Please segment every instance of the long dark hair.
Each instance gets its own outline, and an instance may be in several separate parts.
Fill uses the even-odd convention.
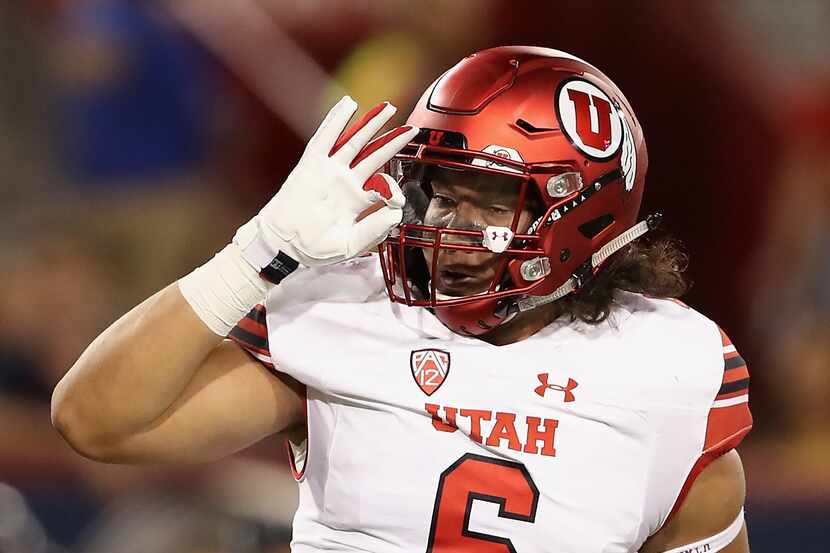
[[[578,292],[567,296],[557,302],[560,309],[559,315],[569,317],[573,321],[578,320],[591,324],[600,324],[610,315],[615,290],[622,290],[639,293],[658,298],[678,298],[687,292],[690,285],[684,274],[688,264],[688,255],[680,242],[673,238],[663,235],[643,237],[630,244],[611,258],[606,266]]]

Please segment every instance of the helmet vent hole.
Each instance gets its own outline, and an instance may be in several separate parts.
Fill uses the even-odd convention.
[[[613,216],[609,214],[605,214],[581,225],[578,228],[582,235],[589,239],[593,238],[610,226],[615,222]]]
[[[515,124],[520,128],[526,132],[531,134],[538,133],[549,132],[557,129],[551,128],[537,127],[527,121],[520,118],[516,120]]]

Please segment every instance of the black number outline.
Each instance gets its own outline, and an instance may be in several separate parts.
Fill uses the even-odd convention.
[[[467,452],[441,473],[435,499],[426,553],[433,553],[435,535],[440,504],[443,495],[445,479],[467,461],[472,460],[516,469],[520,471],[532,494],[532,502],[529,516],[509,512],[505,510],[507,498],[498,496],[493,496],[469,490],[468,492],[462,528],[462,536],[501,544],[507,547],[510,553],[517,553],[510,538],[476,532],[469,530],[469,525],[473,501],[480,500],[497,504],[499,508],[498,517],[526,522],[534,523],[539,499],[539,490],[526,468],[522,463],[474,454]]]

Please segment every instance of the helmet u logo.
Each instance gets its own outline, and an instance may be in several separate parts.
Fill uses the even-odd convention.
[[[575,130],[584,144],[598,150],[606,150],[610,144],[612,136],[611,121],[611,104],[606,100],[579,90],[571,89],[568,92],[568,97],[574,105],[575,123]],[[591,107],[593,106],[596,116],[596,124],[594,124]]]

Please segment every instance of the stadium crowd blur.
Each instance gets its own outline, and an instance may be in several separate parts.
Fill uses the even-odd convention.
[[[563,49],[592,61],[616,81],[638,112],[649,145],[650,165],[644,212],[662,210],[668,228],[691,252],[689,304],[721,323],[750,363],[755,430],[740,448],[748,478],[747,518],[753,552],[824,551],[830,511],[830,236],[830,4],[821,0],[785,4],[769,0],[701,3],[585,1],[438,0],[424,4],[395,0],[168,0],[43,0],[1,4],[0,13],[0,258],[4,290],[0,300],[0,552],[272,553],[285,550],[296,493],[277,438],[223,462],[177,469],[117,467],[86,461],[70,450],[49,424],[49,398],[53,386],[94,336],[123,311],[209,257],[272,193],[293,165],[326,107],[346,91],[365,109],[388,98],[405,114],[431,79],[468,52],[498,44],[527,43]]]

